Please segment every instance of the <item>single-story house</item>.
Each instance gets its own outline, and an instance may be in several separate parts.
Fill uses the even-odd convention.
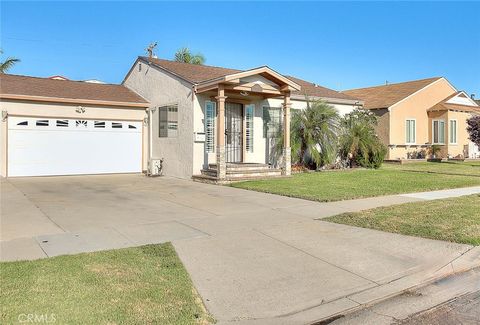
[[[0,74],[0,108],[3,116],[0,124],[1,144],[1,176],[27,176],[146,172],[153,168],[152,162],[163,158],[163,173],[170,176],[215,181],[262,176],[290,175],[289,132],[284,132],[284,150],[275,150],[279,130],[289,130],[290,110],[306,108],[306,95],[312,100],[321,99],[335,107],[342,115],[351,111],[363,103],[354,97],[293,77],[283,75],[266,66],[245,70],[188,64],[148,57],[138,57],[120,85],[104,84]]]
[[[279,155],[287,158],[278,160],[279,152],[274,150],[279,130],[285,129],[289,130],[290,109],[305,109],[307,96],[312,100],[321,99],[332,105],[342,114],[348,113],[362,103],[353,97],[297,78],[283,75],[266,66],[245,70],[239,70],[201,65],[196,65],[146,57],[138,57],[122,83],[145,98],[152,104],[151,116],[152,122],[151,157],[164,159],[163,166],[165,174],[183,178],[212,179],[221,180],[239,177],[246,178],[260,175],[267,176],[276,176],[290,173],[290,163],[289,132],[285,132],[284,151]]]
[[[145,118],[145,109],[151,105],[143,98],[123,85],[98,84],[74,81],[0,74],[0,109],[2,114],[0,125],[0,168],[2,176],[35,176],[141,172],[147,168],[148,158],[146,154],[147,128]]]
[[[377,134],[388,148],[387,160],[417,158],[419,152],[426,152],[430,146],[437,145],[441,148],[439,155],[444,158],[480,158],[479,148],[469,141],[466,120],[474,114],[480,114],[480,106],[463,91],[459,91],[446,79],[442,77],[436,77],[427,79],[342,91],[346,94],[364,101],[363,107],[375,113],[379,119]]]

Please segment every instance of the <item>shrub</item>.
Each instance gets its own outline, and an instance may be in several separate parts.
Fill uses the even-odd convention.
[[[479,147],[480,147],[480,115],[477,115],[472,117],[467,120],[467,131],[469,134],[469,139]]]
[[[355,164],[367,168],[379,168],[383,162],[387,151],[386,146],[382,144],[375,131],[375,127],[377,124],[377,119],[375,115],[369,111],[361,109],[356,109],[350,113],[345,115],[341,122],[342,130],[339,142],[339,154],[341,159],[348,161],[351,166]]]

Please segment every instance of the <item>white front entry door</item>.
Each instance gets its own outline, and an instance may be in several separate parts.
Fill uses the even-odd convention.
[[[33,176],[121,173],[142,172],[142,122],[94,120],[38,118],[8,117],[8,176]]]

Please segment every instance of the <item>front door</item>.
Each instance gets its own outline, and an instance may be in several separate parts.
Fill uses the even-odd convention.
[[[243,142],[243,109],[242,104],[232,103],[227,102],[226,105],[225,115],[226,155],[226,162],[242,162]]]

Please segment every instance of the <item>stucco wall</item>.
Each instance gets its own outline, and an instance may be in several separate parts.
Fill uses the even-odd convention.
[[[449,111],[447,115],[448,118],[447,123],[447,132],[448,154],[452,157],[456,157],[461,154],[464,158],[468,153],[468,147],[470,142],[468,138],[469,136],[467,130],[467,119],[472,115],[464,112],[459,112]],[[450,143],[450,120],[457,120],[457,144]]]
[[[388,159],[408,158],[406,153],[422,149],[419,146],[427,144],[431,142],[431,119],[428,114],[427,110],[457,91],[444,79],[440,79],[413,95],[390,107],[390,121],[389,144],[398,146],[399,147],[389,149]],[[416,119],[416,146],[406,146],[406,119]],[[442,149],[442,155],[447,155],[447,148],[445,145]]]
[[[93,119],[133,121],[142,121],[146,115],[145,110],[141,108],[123,108],[102,106],[82,105],[85,109],[85,113],[76,113],[77,105],[70,105],[58,103],[37,102],[23,101],[2,100],[0,103],[0,111],[7,111],[9,116],[13,116],[61,118],[68,118],[73,119],[77,118],[86,119]],[[0,123],[0,149],[1,163],[0,168],[2,177],[7,175],[7,154],[8,132],[8,118]],[[147,130],[144,125],[143,130],[143,168],[145,171],[147,160]]]
[[[412,96],[390,107],[390,144],[401,145],[406,144],[406,119],[416,119],[416,144],[422,145],[430,142],[428,124],[429,120],[427,110],[457,91],[444,79],[440,79]]]
[[[173,104],[178,104],[178,133],[177,137],[169,138],[165,137],[159,138],[159,115],[158,108],[152,115],[153,128],[152,137],[152,158],[164,158],[163,166],[165,175],[183,178],[191,178],[193,169],[193,139],[194,121],[192,93],[192,89],[190,84],[165,71],[142,62],[137,61],[124,82],[124,85],[136,92],[150,102],[152,106],[157,107]],[[138,67],[141,63],[141,69]]]

